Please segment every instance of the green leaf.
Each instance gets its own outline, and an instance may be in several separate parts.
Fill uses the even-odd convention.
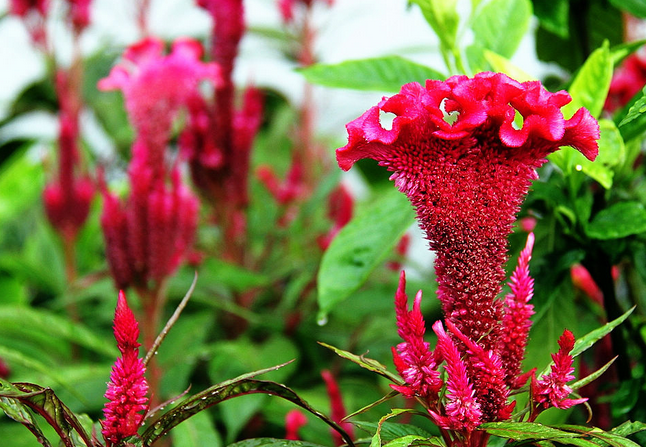
[[[359,213],[338,233],[323,256],[318,276],[318,287],[319,321],[324,321],[329,311],[336,305],[348,297],[366,281],[373,270],[382,263],[405,232],[414,223],[414,212],[406,197],[397,190],[393,189],[388,191]]]
[[[547,30],[565,39],[569,37],[569,28],[568,26],[570,5],[568,0],[533,0],[534,13],[539,20],[541,25]]]
[[[571,384],[570,387],[573,391],[575,391],[585,386],[598,378],[613,364],[617,357],[616,356],[608,362],[603,366],[596,371],[585,377]]]
[[[626,57],[633,53],[646,44],[646,40],[639,40],[635,41],[627,42],[612,46],[610,50],[611,55],[614,67],[616,68]]]
[[[383,57],[347,61],[336,64],[317,64],[298,70],[309,82],[330,87],[369,91],[399,92],[403,84],[416,81],[422,84],[428,79],[442,80],[446,76],[431,68],[398,56],[385,56]]]
[[[489,50],[484,50],[484,56],[486,61],[490,64],[494,71],[504,73],[516,81],[521,82],[535,80],[535,77],[528,74],[519,67],[515,65],[507,58]]]
[[[477,429],[483,431],[489,434],[504,438],[513,439],[518,441],[527,440],[559,440],[561,443],[563,439],[580,437],[580,434],[563,431],[555,428],[538,423],[522,422],[493,422],[482,424]]]
[[[213,386],[183,401],[176,407],[163,415],[148,428],[142,436],[145,445],[150,445],[163,436],[180,423],[194,415],[216,404],[235,397],[252,394],[265,394],[277,396],[287,400],[301,407],[322,420],[339,433],[350,446],[354,445],[346,432],[336,423],[323,414],[313,408],[293,391],[283,385],[274,382],[249,379],[245,375]]]
[[[34,158],[29,156],[27,150],[20,150],[3,163],[0,172],[0,223],[3,223],[17,215],[38,201],[43,190],[45,179],[42,163]]]
[[[627,319],[630,314],[634,311],[634,307],[633,307],[616,319],[592,331],[576,340],[574,347],[571,353],[572,357],[576,357],[594,345],[599,340],[609,333],[620,324]]]
[[[571,102],[563,107],[563,114],[567,118],[573,115],[580,107],[586,107],[593,117],[598,117],[602,111],[612,78],[613,72],[613,65],[608,42],[604,42],[602,46],[594,51],[588,58],[581,68],[572,82],[568,91],[572,98]]]
[[[387,371],[386,367],[377,361],[363,356],[359,356],[349,352],[340,349],[322,342],[317,342],[321,345],[334,351],[339,356],[355,363],[363,368],[376,373],[398,384],[402,383],[401,379],[396,375]]]
[[[399,447],[420,446],[443,447],[447,447],[443,440],[439,437],[426,438],[421,436],[415,435],[408,435],[393,440],[385,444],[384,443],[384,447]]]
[[[618,9],[627,12],[636,17],[642,18],[646,18],[646,1],[642,0],[610,0],[610,3]]]
[[[73,447],[72,434],[74,430],[89,447],[94,445],[82,425],[74,414],[69,408],[62,403],[51,389],[28,383],[10,383],[0,380],[0,398],[11,399],[18,401],[37,413],[45,419],[47,423],[55,429],[63,444],[68,447]]]
[[[105,339],[98,337],[86,327],[78,323],[74,323],[64,318],[44,310],[38,310],[22,306],[0,306],[0,332],[8,332],[11,328],[16,334],[32,332],[45,332],[48,338],[61,339],[77,344],[112,359],[119,355],[112,343],[106,343]]]
[[[626,436],[634,434],[638,432],[645,431],[646,429],[646,423],[638,421],[632,422],[634,421],[627,421],[618,426],[611,430],[611,433],[616,434],[622,436]]]
[[[408,409],[393,409],[390,413],[382,417],[379,421],[377,425],[375,433],[372,438],[371,442],[370,447],[381,447],[382,443],[382,434],[381,432],[384,427],[384,423],[389,419],[406,413],[415,414],[423,414],[416,410]],[[438,445],[443,446],[443,443]]]
[[[640,119],[646,111],[646,88],[641,91],[642,95],[632,105],[629,110],[627,115],[623,118],[619,124],[620,128],[630,123],[639,119],[640,124],[644,119]]]
[[[321,445],[303,441],[295,440],[290,440],[270,438],[255,438],[241,441],[231,444],[227,447],[323,447]]]
[[[601,240],[617,239],[640,233],[646,232],[646,211],[641,203],[637,202],[620,202],[600,211],[587,226],[586,233],[590,238]]]
[[[423,438],[431,438],[434,436],[427,431],[415,425],[398,423],[385,422],[381,424],[381,437],[382,441],[389,442],[398,438],[410,435]],[[376,433],[379,425],[377,422],[353,421],[353,425],[373,435]]]
[[[47,439],[37,424],[29,410],[17,400],[0,397],[0,408],[7,416],[15,421],[20,423],[23,425],[36,437],[37,441],[45,447],[51,447],[51,443]]]
[[[194,415],[177,426],[172,432],[173,447],[218,447],[222,446],[222,442],[207,413],[199,413]]]
[[[457,0],[411,0],[411,2],[419,6],[424,17],[437,35],[444,50],[453,51],[456,47],[456,41],[459,22],[459,16],[457,10]]]
[[[472,27],[474,34],[474,41],[484,50],[489,50],[509,59],[515,52],[522,38],[528,30],[529,22],[532,15],[532,8],[530,0],[492,0],[477,11],[474,17]],[[500,32],[503,28],[505,32]]]

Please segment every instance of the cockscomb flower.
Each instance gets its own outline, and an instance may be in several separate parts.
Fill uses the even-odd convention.
[[[347,187],[341,184],[334,189],[328,198],[328,208],[327,212],[328,218],[334,223],[331,229],[324,235],[320,236],[317,240],[319,246],[322,250],[326,250],[332,241],[342,228],[351,220],[354,209],[354,200]]]
[[[404,84],[399,94],[384,99],[348,125],[349,143],[337,151],[337,162],[346,171],[360,158],[373,158],[393,172],[391,178],[400,191],[404,192],[416,209],[419,222],[436,254],[435,267],[438,284],[438,294],[446,317],[467,337],[478,341],[485,350],[494,349],[501,335],[497,323],[502,317],[502,308],[496,301],[505,277],[504,265],[507,259],[508,237],[521,203],[546,156],[564,146],[573,146],[590,159],[594,159],[598,151],[599,126],[588,111],[581,108],[569,119],[564,119],[560,108],[572,100],[566,92],[549,93],[538,81],[519,83],[502,74],[486,72],[472,77],[454,76],[444,81],[429,80],[424,87],[417,83]],[[379,120],[382,113],[395,114],[391,128],[385,128]]]
[[[315,2],[314,0],[278,0],[278,6],[282,19],[284,23],[288,24],[294,21],[295,12],[295,8],[300,5],[308,9],[312,7]],[[335,0],[325,0],[325,2],[328,6],[332,6]]]
[[[114,320],[114,333],[121,356],[117,360],[113,367],[105,396],[108,400],[104,407],[105,420],[101,422],[103,435],[108,447],[116,445],[124,439],[131,436],[136,435],[148,408],[148,385],[144,376],[146,369],[142,360],[139,356],[139,349],[140,345],[137,340],[139,335],[138,323],[132,311],[129,307],[124,292],[120,290]]]
[[[575,344],[575,340],[572,332],[565,330],[558,341],[560,349],[557,353],[552,355],[554,363],[551,368],[551,372],[532,382],[532,400],[538,405],[539,409],[545,409],[551,406],[562,409],[566,409],[578,404],[582,403],[588,400],[587,398],[571,399],[567,397],[572,393],[572,389],[566,383],[576,378],[571,374],[574,370],[571,352]]]
[[[354,427],[351,423],[342,421],[347,415],[347,414],[339,386],[333,374],[328,370],[322,370],[321,375],[325,383],[328,396],[330,401],[331,409],[331,419],[338,424],[348,433],[351,438],[354,434]],[[331,433],[336,446],[340,446],[344,444],[344,440],[339,432],[331,428]]]
[[[160,39],[147,38],[127,48],[124,54],[122,62],[111,69],[109,76],[99,81],[98,86],[100,90],[122,90],[128,115],[136,131],[138,140],[144,142],[135,146],[143,150],[143,154],[134,153],[135,157],[149,158],[146,164],[159,169],[163,164],[164,152],[172,130],[172,124],[177,114],[194,96],[199,95],[199,86],[202,81],[207,81],[215,85],[221,82],[219,67],[213,63],[204,63],[200,61],[203,51],[199,42],[191,39],[178,39],[173,43],[171,51],[168,55],[164,55],[164,44]]]
[[[405,291],[406,280],[403,270],[400,276],[399,285],[395,297],[395,304],[398,332],[403,341],[396,348],[392,348],[394,363],[399,374],[405,381],[405,385],[389,385],[394,389],[398,391],[407,397],[420,397],[430,405],[437,401],[439,392],[443,386],[443,382],[437,369],[436,357],[430,349],[429,343],[424,341],[425,327],[425,322],[420,309],[422,296],[421,290],[415,297],[412,310],[408,311],[408,298]]]

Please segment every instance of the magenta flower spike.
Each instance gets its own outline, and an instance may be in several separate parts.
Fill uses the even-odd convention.
[[[534,401],[538,406],[540,410],[549,408],[551,406],[561,409],[567,409],[573,406],[585,402],[588,398],[568,399],[568,396],[572,393],[572,389],[566,384],[576,378],[572,374],[574,371],[572,354],[570,354],[574,346],[575,342],[574,336],[569,330],[565,330],[558,341],[560,349],[556,354],[552,354],[552,358],[554,362],[551,368],[551,372],[532,382],[532,397]]]
[[[343,422],[343,420],[347,415],[340,388],[333,374],[328,370],[322,370],[321,375],[326,385],[327,392],[331,406],[331,419],[336,422],[347,432],[350,437],[354,437],[354,425],[348,422]],[[333,429],[331,431],[334,443],[337,447],[345,444],[345,443],[340,433]]]
[[[533,295],[534,280],[529,276],[529,264],[534,242],[534,233],[529,233],[525,248],[521,251],[516,268],[511,277],[509,284],[511,291],[506,297],[504,303],[504,315],[502,321],[501,335],[498,345],[498,350],[501,354],[502,360],[506,374],[505,381],[513,390],[523,386],[528,376],[521,376],[521,363],[524,359],[528,336],[532,323],[530,319],[534,313],[533,305],[528,303]]]
[[[392,349],[395,367],[400,375],[405,381],[405,385],[389,385],[394,389],[409,398],[418,396],[430,405],[434,405],[437,401],[439,392],[443,386],[443,382],[438,371],[436,357],[430,349],[430,344],[424,341],[425,327],[425,322],[420,309],[422,294],[420,290],[415,297],[412,310],[408,311],[408,298],[405,292],[406,279],[403,270],[400,276],[399,285],[395,297],[398,333],[403,341],[397,347]]]
[[[101,422],[103,435],[108,447],[116,445],[127,437],[136,435],[148,408],[148,385],[144,376],[146,369],[142,359],[138,356],[140,343],[138,343],[139,329],[138,323],[132,311],[129,307],[124,292],[120,290],[114,320],[114,333],[121,356],[117,360],[113,367],[105,396],[108,400],[104,407],[105,420]]]
[[[472,77],[455,76],[443,81],[428,80],[425,87],[417,83],[404,84],[399,94],[384,99],[348,125],[349,143],[337,151],[337,162],[346,171],[360,158],[373,158],[393,172],[391,178],[416,208],[419,222],[436,254],[435,268],[438,281],[438,294],[446,317],[468,338],[476,340],[488,351],[496,347],[500,336],[497,323],[502,317],[502,307],[495,302],[505,276],[504,265],[507,259],[508,238],[517,212],[532,180],[536,178],[535,169],[543,164],[546,156],[564,146],[573,146],[591,160],[598,152],[599,126],[587,110],[581,108],[567,121],[559,109],[572,100],[566,92],[549,93],[537,81],[519,83],[502,74],[485,72]],[[379,119],[382,113],[395,114],[391,129],[385,128]]]

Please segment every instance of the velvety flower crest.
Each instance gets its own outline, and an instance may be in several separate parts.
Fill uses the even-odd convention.
[[[399,94],[384,99],[348,125],[348,144],[337,150],[337,162],[345,171],[361,158],[373,158],[393,172],[391,177],[398,189],[406,194],[417,211],[419,221],[436,255],[435,268],[438,281],[438,294],[446,316],[470,339],[479,340],[485,349],[493,349],[499,337],[497,323],[502,317],[501,307],[495,303],[505,277],[504,266],[507,259],[507,237],[511,232],[515,216],[532,180],[536,178],[535,169],[544,163],[546,156],[561,146],[573,146],[591,160],[597,155],[598,124],[586,109],[579,109],[571,119],[564,119],[560,108],[572,100],[566,92],[549,93],[536,81],[519,83],[502,74],[486,72],[473,77],[455,76],[443,81],[428,80],[425,87],[417,83],[404,84]],[[390,128],[381,124],[381,114],[395,115]]]
[[[143,360],[138,357],[140,345],[137,340],[139,335],[138,323],[127,303],[124,292],[120,291],[114,319],[114,333],[121,356],[117,360],[113,367],[105,396],[108,400],[103,409],[105,419],[102,423],[102,433],[109,447],[117,444],[124,439],[130,436],[136,435],[148,408],[148,385],[144,376],[145,370]]]

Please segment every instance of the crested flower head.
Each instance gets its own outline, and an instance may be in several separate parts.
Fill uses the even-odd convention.
[[[142,360],[138,356],[140,345],[137,340],[139,335],[138,323],[127,303],[124,292],[120,291],[114,319],[114,334],[121,355],[114,364],[105,396],[108,400],[103,410],[105,419],[102,423],[102,432],[108,447],[119,444],[123,439],[135,435],[143,420],[145,412],[148,408],[148,385],[144,376],[145,368]]]
[[[554,363],[551,367],[551,372],[532,382],[532,397],[535,402],[544,409],[552,406],[561,409],[567,409],[573,406],[588,400],[587,398],[567,399],[572,390],[566,383],[576,378],[571,374],[574,372],[573,359],[571,352],[574,347],[575,341],[572,332],[565,330],[558,341],[559,347],[559,351],[551,356]]]
[[[590,159],[594,159],[598,150],[599,126],[586,109],[579,109],[572,118],[565,120],[560,108],[572,100],[566,92],[549,93],[536,81],[519,83],[502,74],[485,72],[472,77],[455,76],[443,81],[428,80],[424,87],[417,83],[405,84],[398,94],[384,100],[347,125],[349,143],[336,151],[340,168],[347,170],[360,158],[373,158],[393,172],[391,178],[416,208],[419,221],[436,255],[435,269],[438,280],[438,292],[445,314],[468,339],[479,340],[485,349],[492,349],[499,338],[497,323],[502,318],[502,309],[495,302],[505,276],[504,265],[507,259],[507,242],[516,214],[532,180],[536,178],[535,169],[543,164],[546,156],[564,146],[573,146]],[[381,124],[381,114],[394,114],[391,128]]]

